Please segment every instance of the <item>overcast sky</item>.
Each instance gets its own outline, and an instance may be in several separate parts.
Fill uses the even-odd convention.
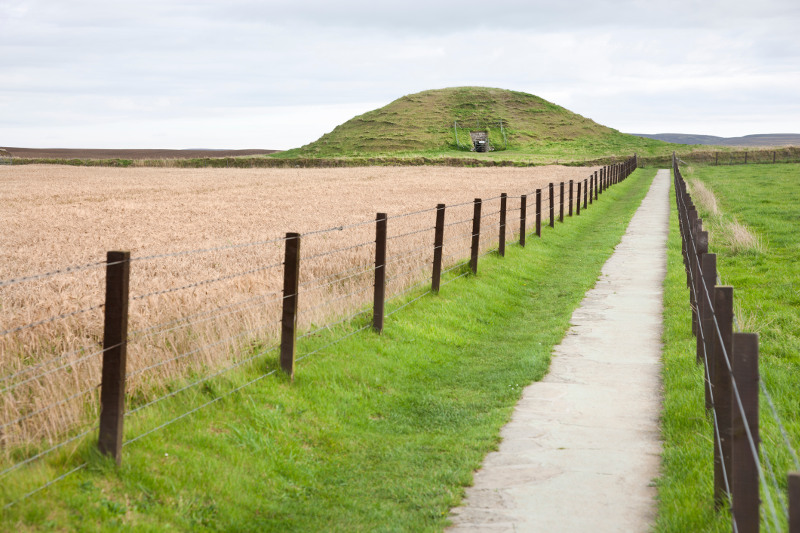
[[[290,148],[311,142],[344,120],[421,90],[467,85],[490,86],[532,93],[620,131],[643,133],[677,132],[731,136],[759,133],[800,133],[800,0],[679,0],[565,0],[419,1],[387,2],[348,0],[329,1],[169,0],[0,0],[0,146],[112,148]]]

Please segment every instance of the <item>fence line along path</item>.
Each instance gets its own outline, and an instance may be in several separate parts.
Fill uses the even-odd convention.
[[[659,429],[662,284],[666,271],[666,240],[668,229],[669,172],[661,169],[617,248],[602,270],[601,277],[572,316],[572,326],[560,345],[555,348],[548,376],[526,388],[510,422],[500,432],[503,440],[498,450],[487,455],[462,506],[452,510],[450,532],[477,531],[491,532],[520,531],[535,532],[648,531],[654,518],[656,489],[650,483],[658,474],[661,447]]]

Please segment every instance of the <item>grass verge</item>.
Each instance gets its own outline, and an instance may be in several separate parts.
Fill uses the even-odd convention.
[[[319,352],[299,362],[294,384],[277,373],[224,398],[225,394],[277,366],[273,351],[251,366],[183,392],[126,421],[129,439],[219,397],[220,401],[126,447],[121,468],[97,456],[90,441],[74,456],[63,456],[6,480],[0,492],[1,502],[13,500],[36,475],[65,472],[86,461],[88,467],[3,512],[0,524],[4,530],[269,531],[440,531],[446,524],[450,507],[457,505],[486,453],[497,447],[499,430],[508,419],[523,387],[546,374],[552,348],[564,336],[571,314],[595,280],[648,189],[655,172],[639,170],[626,181],[604,192],[599,202],[555,228],[544,227],[541,240],[530,235],[527,247],[508,246],[505,259],[491,253],[481,260],[478,277],[452,278],[437,296],[426,296],[387,319],[383,335],[357,330],[367,323],[355,321],[303,340],[298,353]],[[350,333],[355,334],[332,346],[330,342]]]
[[[702,203],[697,203],[702,218],[711,221],[710,251],[717,254],[717,266],[723,283],[734,287],[735,310],[741,330],[759,333],[761,377],[789,439],[788,447],[764,394],[760,397],[762,450],[762,465],[767,473],[768,484],[762,487],[762,523],[769,530],[784,530],[786,473],[796,468],[790,449],[800,442],[800,397],[795,386],[800,380],[800,318],[796,312],[800,301],[800,246],[796,243],[800,227],[795,208],[800,198],[800,165],[698,167],[684,174],[686,178],[699,180],[716,195],[719,214],[714,216]],[[663,477],[659,480],[659,508],[658,531],[731,531],[730,519],[727,512],[716,513],[713,509],[713,470],[712,425],[704,410],[702,369],[694,363],[694,338],[691,334],[691,318],[676,215],[673,207],[668,248],[668,273],[665,281],[664,340],[664,380],[665,394],[662,432],[664,436]],[[758,235],[763,247],[744,248],[714,232],[713,220],[734,217]],[[776,477],[770,476],[767,458]]]

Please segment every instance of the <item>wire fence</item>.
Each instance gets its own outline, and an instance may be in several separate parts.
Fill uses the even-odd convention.
[[[787,496],[785,487],[798,483],[800,463],[768,388],[760,377],[758,361],[758,335],[738,331],[733,302],[733,287],[718,285],[716,254],[709,253],[709,240],[680,171],[678,158],[673,156],[672,169],[682,243],[682,253],[687,276],[692,314],[692,330],[697,339],[696,358],[704,371],[705,405],[713,421],[714,477],[714,499],[717,509],[730,508],[733,532],[746,533],[758,531],[762,523],[767,531],[796,531],[800,524],[800,494],[795,494],[794,501]],[[780,431],[775,438],[763,441],[760,429],[760,394],[765,398],[772,421]],[[778,453],[792,457],[795,472],[776,472],[771,456]],[[782,484],[778,474],[785,476],[786,484]]]
[[[14,489],[0,490],[0,505],[6,509],[87,467],[79,448],[94,438],[101,452],[121,462],[122,449],[281,370],[293,377],[296,363],[368,329],[383,330],[384,320],[455,280],[477,273],[479,259],[492,252],[504,256],[506,243],[541,234],[541,223],[552,225],[580,212],[581,198],[570,183],[551,184],[528,195],[501,195],[390,216],[380,212],[375,219],[278,238],[132,258],[128,252],[108,252],[106,261],[83,264],[0,281],[0,290],[20,291],[27,284],[54,283],[59,276],[92,276],[84,286],[94,287],[93,293],[76,297],[75,308],[34,319],[23,307],[11,322],[0,327],[0,484]],[[227,390],[191,408],[191,401],[175,403],[178,413],[165,408],[149,417],[140,416],[193,391],[202,397],[204,384],[240,369],[242,373]],[[583,181],[594,196],[626,178],[638,165],[635,157],[624,162],[604,167]],[[200,254],[228,268],[217,276],[193,263]],[[58,455],[62,471],[30,470],[36,463]],[[148,289],[142,278],[162,279],[166,288]],[[151,419],[159,420],[150,428],[143,426]],[[126,418],[138,419],[124,427]]]

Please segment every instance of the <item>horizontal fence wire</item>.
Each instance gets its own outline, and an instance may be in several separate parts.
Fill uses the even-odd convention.
[[[67,397],[31,412],[24,415],[16,419],[0,425],[0,434],[4,434],[1,430],[29,419],[35,416],[45,412],[53,408],[67,403],[72,400],[85,395],[93,391],[99,390],[100,384],[93,385],[89,388],[73,394]]]
[[[310,337],[324,330],[332,328],[343,323],[353,320],[357,316],[372,312],[372,309],[366,308],[350,314],[334,322],[326,324],[304,334],[297,337],[297,340],[299,340]]]
[[[432,227],[428,227],[393,236],[389,236],[385,239],[388,241],[401,238],[418,234],[435,230],[437,228],[434,226]]]
[[[279,243],[285,241],[288,237],[282,237],[273,239],[260,241],[253,241],[245,243],[241,243],[225,245],[214,247],[204,248],[175,252],[136,257],[131,257],[130,262],[148,261],[156,259],[170,258],[188,255],[194,255],[219,251],[244,248]]]
[[[91,358],[101,355],[107,351],[121,346],[121,342],[109,347],[89,354],[55,368],[26,379],[15,383],[6,387],[0,391],[0,394],[12,391],[21,386],[63,369],[77,365],[86,361]]]
[[[212,379],[244,365],[276,349],[280,346],[276,345],[261,351],[256,354],[228,366],[214,373],[199,379],[183,387],[162,396],[126,412],[126,416],[133,415],[160,402],[173,397],[183,392]]]
[[[305,261],[311,260],[332,255],[366,246],[375,244],[375,240],[370,240],[358,244],[345,247],[330,251],[323,252],[306,257],[301,258]]]
[[[208,406],[213,404],[271,375],[276,373],[277,369],[275,369],[252,380],[244,384],[193,409],[139,435],[122,443],[123,448],[141,439],[193,414]]]
[[[283,262],[279,262],[268,265],[247,271],[204,280],[178,287],[156,291],[140,295],[133,296],[129,297],[131,301],[135,301],[145,299],[150,297],[163,295],[201,286],[229,280],[282,266]]]
[[[431,252],[437,247],[427,244],[422,246],[418,247],[404,253],[391,256],[391,259],[385,262],[385,266],[401,262],[407,258],[420,255],[424,252]]]
[[[34,461],[62,448],[67,445],[72,443],[99,429],[99,423],[86,430],[74,436],[28,458],[8,467],[0,472],[0,479],[4,477],[8,474]]]
[[[4,280],[0,280],[0,287],[8,286],[26,282],[35,281],[64,274],[72,273],[108,265],[106,261],[98,261],[89,263],[61,268],[53,271],[37,274],[30,275]]]
[[[305,354],[295,359],[296,362],[302,361],[304,359],[308,357],[316,354],[327,348],[355,335],[356,334],[369,328],[373,325],[368,324],[358,329],[347,334],[335,340],[330,342],[323,346]]]
[[[54,322],[60,320],[83,314],[100,309],[104,308],[104,304],[99,304],[97,305],[70,312],[65,313],[55,316],[6,330],[0,331],[0,336],[4,336]]]
[[[342,231],[350,229],[367,225],[372,225],[376,223],[374,219],[372,220],[368,220],[347,225],[337,226],[324,229],[311,231],[301,234],[301,238],[334,232]]]
[[[151,370],[165,365],[170,363],[175,362],[200,352],[206,349],[228,343],[235,340],[256,332],[264,330],[274,326],[280,323],[280,319],[270,323],[246,330],[219,340],[209,343],[178,355],[158,362],[138,370],[128,373],[126,377],[132,378]]]
[[[429,208],[411,212],[397,215],[387,216],[387,220],[403,218],[418,215],[432,212],[437,211],[438,207],[432,207],[434,208]]]
[[[72,474],[85,468],[88,466],[88,462],[84,462],[78,466],[59,476],[51,480],[31,491],[23,495],[17,499],[4,505],[3,510],[7,510],[15,505],[61,481]]]
[[[319,278],[313,278],[298,285],[299,288],[307,290],[312,290],[332,285],[348,279],[374,271],[375,269],[374,265],[365,268],[362,264],[358,266],[348,269],[326,276]]]
[[[299,316],[304,316],[312,312],[317,310],[328,306],[334,303],[368,291],[373,288],[372,284],[352,291],[346,294],[335,297],[331,299],[326,300],[310,308],[301,311],[296,314]]]
[[[277,301],[282,299],[281,292],[276,291],[240,301],[234,304],[220,307],[178,319],[168,321],[160,325],[167,329],[157,329],[159,325],[132,332],[129,336],[128,341],[133,342],[137,340],[171,332],[181,329],[185,327],[194,326],[245,311],[272,301]],[[165,327],[174,324],[181,324],[170,328]],[[203,317],[200,321],[191,319]],[[251,305],[242,306],[247,302]],[[218,311],[229,311],[222,313],[218,313]]]

